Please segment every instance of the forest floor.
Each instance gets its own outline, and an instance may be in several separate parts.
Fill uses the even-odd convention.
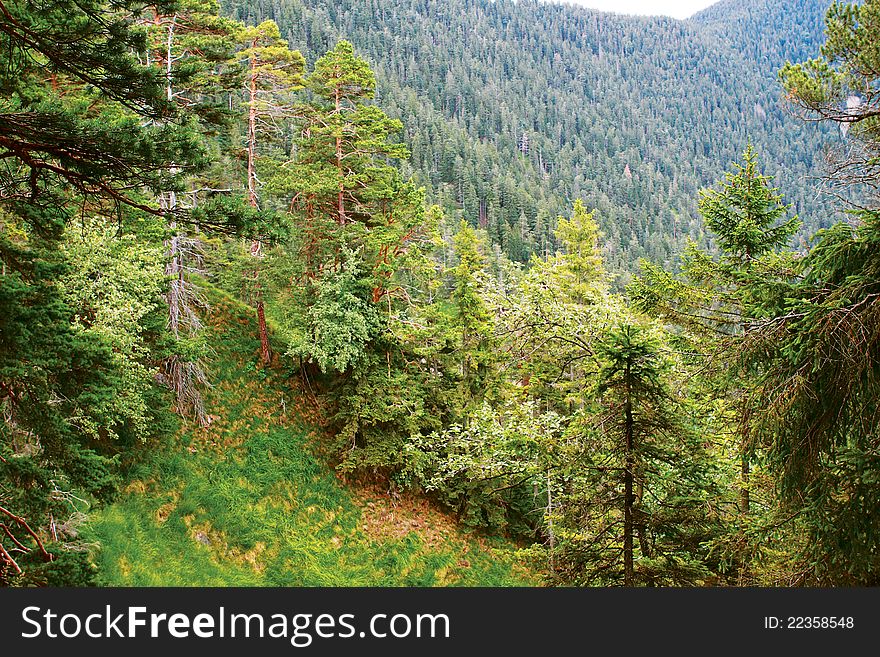
[[[320,408],[281,367],[258,368],[258,336],[252,310],[216,289],[210,289],[209,343],[214,351],[208,368],[212,386],[204,395],[211,422],[207,428],[185,425],[176,437],[133,468],[116,502],[92,512],[84,533],[99,546],[95,556],[102,584],[115,586],[538,586],[540,578],[517,560],[515,546],[500,538],[485,537],[468,530],[426,500],[407,496],[392,497],[378,488],[352,486],[343,481],[314,449],[322,434]]]

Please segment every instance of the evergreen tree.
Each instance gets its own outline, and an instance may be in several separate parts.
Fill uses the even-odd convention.
[[[0,28],[5,44],[1,55],[3,96],[0,100],[0,156],[7,165],[0,174],[0,236],[2,328],[0,332],[0,405],[5,420],[0,428],[0,514],[5,515],[0,577],[4,583],[87,584],[93,575],[84,550],[63,550],[65,541],[76,547],[75,536],[59,532],[56,518],[68,519],[75,494],[102,499],[113,491],[116,479],[107,439],[147,427],[159,428],[135,397],[146,389],[128,379],[144,356],[115,342],[105,311],[108,300],[97,294],[90,307],[96,313],[94,331],[84,326],[81,304],[60,281],[77,281],[58,246],[67,224],[77,215],[125,216],[129,207],[153,217],[162,215],[142,194],[181,189],[179,178],[169,171],[169,162],[194,169],[204,162],[197,138],[175,119],[175,109],[164,93],[163,78],[154,68],[140,65],[135,54],[146,55],[145,33],[131,29],[125,9],[139,11],[137,3],[86,2],[3,3]],[[142,291],[149,302],[152,285]]]
[[[255,27],[246,28],[241,37],[247,47],[241,54],[246,59],[247,137],[247,191],[249,204],[255,209],[259,207],[257,168],[258,142],[260,135],[277,139],[283,131],[286,119],[290,118],[292,106],[291,93],[302,87],[303,79],[304,59],[299,52],[290,50],[288,45],[281,37],[277,25],[272,21],[265,21]],[[271,357],[265,313],[264,286],[260,281],[259,265],[252,274],[260,340],[260,351],[262,363],[269,364]],[[251,256],[258,259],[263,257],[261,239],[257,238],[252,241],[250,249]]]
[[[766,446],[768,464],[776,478],[789,527],[800,537],[793,567],[798,584],[877,584],[880,568],[875,547],[880,527],[877,522],[880,500],[873,482],[878,474],[878,376],[880,361],[878,350],[878,291],[880,216],[874,209],[854,212],[855,226],[845,222],[818,233],[795,278],[778,293],[767,297],[761,308],[764,318],[753,327],[753,339],[743,355],[758,383],[748,401],[755,434]],[[856,158],[834,168],[830,178],[846,198],[846,190],[866,184],[875,189],[879,178],[873,154],[880,148],[876,112],[880,3],[870,0],[860,4],[833,4],[827,15],[828,39],[819,58],[803,64],[787,65],[781,73],[789,98],[812,118],[851,125],[847,135],[854,141]],[[845,104],[849,93],[856,93],[865,103]]]
[[[642,256],[661,263],[677,257],[688,234],[677,223],[693,224],[693,239],[705,247],[698,223],[696,190],[719,176],[749,134],[768,162],[779,163],[777,180],[808,224],[799,236],[833,221],[834,205],[830,198],[815,198],[811,176],[819,173],[818,149],[831,131],[803,125],[778,107],[775,71],[787,60],[806,56],[823,38],[822,16],[831,0],[802,0],[800,4],[760,2],[746,8],[729,1],[684,21],[605,14],[578,7],[503,1],[486,4],[460,0],[411,4],[410,0],[341,1],[332,12],[314,0],[289,5],[271,0],[224,0],[231,13],[240,17],[272,17],[284,31],[302,35],[302,52],[318,56],[341,33],[376,67],[383,110],[404,122],[407,143],[412,144],[414,177],[426,186],[429,202],[438,203],[450,218],[460,212],[470,224],[486,229],[492,244],[500,244],[508,257],[526,264],[533,252],[545,256],[557,248],[552,221],[534,227],[539,207],[551,218],[566,211],[572,198],[583,197],[602,219],[608,271],[614,288],[622,289]],[[529,98],[529,103],[512,104],[513,98]],[[315,25],[318,31],[302,30],[301,24]],[[523,154],[523,134],[528,138],[528,153]],[[480,39],[460,38],[473,30]],[[823,210],[805,212],[819,204]]]
[[[294,249],[300,260],[297,284],[281,293],[300,309],[308,311],[322,293],[322,279],[354,266],[359,273],[359,289],[368,290],[364,308],[383,302],[390,308],[394,291],[389,283],[409,251],[423,240],[425,215],[423,195],[410,183],[403,182],[398,171],[386,159],[407,156],[405,145],[389,143],[389,137],[401,124],[388,118],[378,107],[366,104],[375,91],[375,78],[365,61],[355,56],[351,44],[343,41],[317,62],[306,83],[313,99],[298,108],[302,136],[296,143],[294,159],[281,168],[272,182],[273,190],[292,195],[291,206],[296,232]],[[306,346],[325,333],[317,324],[304,332],[295,331],[293,353],[310,360],[315,352]],[[345,371],[352,361],[329,359],[337,363],[336,371]]]
[[[138,21],[147,28],[148,42],[144,61],[162,75],[166,100],[189,114],[193,119],[188,127],[195,132],[205,133],[223,119],[223,112],[216,107],[216,97],[224,90],[220,75],[231,54],[236,27],[232,21],[220,17],[217,2],[213,0],[179,0],[162,12],[158,6]],[[168,308],[168,328],[176,345],[171,347],[172,353],[165,358],[162,377],[175,394],[177,408],[180,413],[193,416],[202,426],[208,425],[200,388],[208,381],[198,355],[204,346],[197,343],[201,326],[198,311],[206,309],[204,300],[191,276],[201,272],[202,248],[200,242],[178,226],[178,214],[185,208],[176,189],[159,192],[160,207],[169,218],[169,228],[172,234],[165,242],[169,254],[165,274],[168,278],[167,304]],[[173,176],[182,173],[179,163],[169,162],[168,173]],[[192,353],[194,357],[186,357],[185,351]]]
[[[876,47],[877,34],[880,29],[880,4],[875,0],[866,0],[862,3],[835,2],[829,9],[825,19],[826,39],[817,58],[795,64],[789,62],[778,72],[790,104],[809,122],[820,121],[839,126],[849,147],[831,155],[834,163],[827,181],[834,197],[843,200],[846,205],[854,203],[858,207],[865,207],[857,201],[863,194],[876,201],[878,197],[876,182],[880,175],[880,100],[877,93],[880,74],[880,59]]]
[[[718,377],[721,387],[737,406],[741,406],[746,382],[729,376],[735,352],[731,348],[748,340],[753,325],[762,315],[761,305],[774,291],[774,280],[781,285],[794,273],[793,253],[782,251],[800,226],[797,217],[785,218],[789,210],[769,177],[760,173],[754,149],[750,143],[744,152],[742,163],[735,163],[733,171],[727,173],[717,189],[702,190],[700,197],[699,209],[705,223],[718,243],[718,257],[690,243],[682,259],[683,282],[643,260],[644,278],[633,283],[631,290],[639,306],[704,336],[703,348],[718,350],[716,357],[727,364]],[[752,447],[748,422],[740,407],[740,510],[746,516],[750,509],[750,480]]]
[[[782,199],[769,177],[760,173],[754,148],[750,143],[743,154],[743,164],[734,163],[735,170],[726,174],[719,190],[709,189],[701,192],[699,206],[700,214],[708,228],[713,231],[722,254],[723,265],[729,272],[735,268],[747,270],[753,261],[775,249],[784,248],[801,225],[796,217],[784,218],[791,206],[783,205]]]
[[[669,386],[670,366],[656,329],[625,321],[613,327],[595,344],[599,364],[594,392],[595,409],[586,409],[575,416],[567,433],[578,432],[583,436],[569,445],[569,455],[577,458],[556,510],[558,542],[556,563],[557,575],[578,584],[655,585],[694,585],[710,575],[704,543],[713,534],[717,520],[710,510],[712,495],[711,467],[696,436],[684,422],[681,404]]]
[[[474,229],[463,221],[453,239],[455,256],[459,262],[451,271],[454,288],[450,297],[454,310],[453,326],[456,333],[456,350],[460,357],[461,375],[468,397],[479,400],[485,390],[487,371],[492,359],[491,339],[492,329],[492,319],[485,301],[486,291],[485,271],[486,257],[482,251],[485,247]]]

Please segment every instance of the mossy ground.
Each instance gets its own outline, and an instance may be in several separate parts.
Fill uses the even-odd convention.
[[[122,586],[517,586],[537,584],[537,578],[517,562],[512,544],[471,534],[422,499],[391,499],[383,491],[353,488],[338,478],[332,469],[316,455],[314,445],[320,440],[319,409],[280,368],[257,367],[258,341],[251,310],[218,290],[211,290],[210,343],[214,351],[209,368],[213,385],[205,396],[212,423],[207,429],[189,426],[134,469],[116,502],[92,513],[86,532],[100,546],[95,555],[103,585]]]

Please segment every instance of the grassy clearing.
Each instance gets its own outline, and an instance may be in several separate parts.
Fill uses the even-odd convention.
[[[87,533],[102,546],[95,556],[105,584],[116,586],[499,586],[534,585],[537,578],[516,563],[511,544],[470,534],[423,501],[403,500],[393,503],[379,492],[348,488],[308,447],[317,435],[317,408],[278,371],[256,368],[258,343],[250,309],[218,291],[212,290],[211,344],[216,353],[211,366],[212,388],[205,399],[214,422],[205,429],[189,427],[138,467],[117,502],[92,514]]]

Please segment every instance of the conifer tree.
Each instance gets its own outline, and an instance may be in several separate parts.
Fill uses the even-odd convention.
[[[801,63],[788,63],[778,72],[789,104],[803,119],[811,122],[818,121],[840,126],[848,147],[832,153],[832,165],[826,178],[827,187],[835,198],[841,200],[845,206],[866,207],[865,202],[858,202],[860,196],[867,196],[876,202],[880,196],[877,181],[880,177],[880,96],[878,92],[880,73],[880,56],[877,51],[877,35],[880,30],[880,4],[875,0],[866,0],[861,3],[836,2],[828,9],[825,19],[825,41],[817,58]]]
[[[646,261],[642,262],[644,277],[633,284],[631,290],[638,306],[655,314],[674,320],[711,341],[719,351],[719,358],[727,360],[728,367],[721,370],[719,377],[739,410],[740,436],[740,513],[747,515],[750,509],[750,478],[752,445],[747,417],[742,411],[743,382],[737,379],[725,380],[736,353],[732,346],[747,340],[754,324],[762,316],[761,304],[773,291],[774,280],[781,285],[795,272],[793,253],[784,249],[801,224],[796,217],[786,217],[790,210],[769,177],[760,173],[754,148],[749,144],[743,154],[742,163],[735,163],[717,189],[702,190],[698,210],[717,241],[719,252],[717,257],[691,243],[682,258],[683,282]]]
[[[106,454],[106,440],[123,432],[127,410],[119,414],[132,392],[114,349],[120,347],[94,331],[83,331],[74,302],[59,283],[69,270],[58,242],[71,218],[89,215],[124,217],[131,207],[148,216],[162,216],[162,210],[151,204],[145,194],[182,189],[179,177],[169,170],[169,162],[194,169],[205,163],[197,138],[175,118],[176,108],[168,102],[161,73],[139,63],[135,54],[146,55],[145,33],[131,29],[126,8],[138,12],[138,3],[58,2],[51,0],[42,3],[0,2],[0,33],[5,41],[0,57],[2,95],[0,102],[0,156],[6,164],[0,174],[0,308],[0,407],[5,421],[0,425],[0,513],[4,530],[0,553],[0,581],[33,584],[85,584],[94,576],[85,550],[63,550],[65,541],[77,548],[75,537],[65,534],[54,521],[70,514],[73,491],[102,500],[116,488],[115,461]]]
[[[463,221],[453,239],[455,255],[459,262],[451,271],[454,284],[451,299],[455,309],[454,326],[459,335],[456,346],[460,357],[461,376],[469,396],[478,400],[484,387],[486,371],[491,360],[490,341],[492,325],[491,317],[485,301],[486,289],[485,273],[486,257],[482,251],[485,247],[474,229]]]
[[[544,258],[533,257],[528,270],[519,283],[516,298],[507,303],[505,331],[512,351],[518,358],[522,381],[532,395],[560,413],[568,413],[582,391],[584,372],[591,366],[592,346],[597,329],[620,311],[621,299],[610,292],[599,245],[599,232],[592,213],[586,211],[581,199],[574,201],[571,217],[558,217],[555,236],[561,246],[557,252]]]
[[[358,289],[370,290],[365,300],[370,305],[384,303],[391,315],[394,275],[411,252],[418,252],[426,237],[424,195],[411,184],[402,180],[399,172],[387,162],[389,158],[402,158],[408,155],[406,146],[390,141],[392,134],[401,128],[400,122],[389,118],[377,107],[367,103],[375,91],[375,78],[367,63],[355,55],[350,43],[343,41],[317,61],[305,84],[313,96],[297,108],[302,136],[296,140],[295,158],[281,168],[271,182],[272,189],[291,196],[291,212],[295,226],[295,247],[300,263],[296,286],[287,288],[282,294],[304,310],[310,308],[322,292],[322,280],[339,275],[347,266],[356,266],[359,278]]]
[[[370,228],[383,218],[382,210],[400,186],[399,173],[386,160],[407,158],[409,154],[405,145],[390,141],[390,137],[402,129],[400,121],[391,119],[375,105],[368,104],[375,92],[376,79],[367,62],[354,54],[352,44],[341,40],[334,48],[316,62],[313,72],[308,77],[306,85],[312,95],[312,101],[299,107],[302,135],[297,144],[297,157],[288,171],[288,178],[282,182],[294,195],[294,208],[304,212],[307,218],[317,215],[330,218],[340,227],[356,222]]]
[[[851,158],[835,163],[828,181],[850,211],[852,223],[844,221],[816,234],[813,246],[800,263],[795,277],[773,294],[764,292],[761,321],[756,323],[743,357],[757,383],[748,402],[755,435],[762,441],[781,496],[786,526],[798,537],[793,579],[797,584],[875,584],[880,583],[880,567],[876,547],[880,529],[880,499],[875,482],[878,475],[880,354],[877,337],[880,332],[880,215],[873,206],[880,177],[876,156],[880,149],[878,114],[880,58],[880,2],[869,0],[863,3],[834,3],[827,13],[827,40],[818,58],[784,67],[780,73],[790,101],[810,119],[846,125]],[[861,210],[849,204],[855,193],[865,194]]]
[[[711,467],[695,435],[683,420],[681,402],[670,388],[671,365],[657,329],[624,319],[599,338],[594,346],[598,362],[591,405],[575,415],[566,433],[580,433],[581,439],[569,442],[568,478],[562,495],[557,498],[557,573],[581,585],[693,585],[709,575],[705,542],[713,534],[717,520],[710,510],[712,494]]]
[[[727,173],[719,190],[703,190],[698,208],[706,224],[713,232],[719,244],[721,255],[716,271],[710,274],[712,267],[704,268],[709,262],[697,254],[686,272],[695,277],[713,276],[713,283],[728,303],[713,312],[727,313],[723,323],[732,334],[739,336],[747,333],[755,316],[755,285],[762,277],[764,285],[769,282],[767,268],[760,266],[765,256],[785,247],[800,225],[797,217],[785,218],[791,207],[784,205],[777,189],[772,187],[770,178],[760,173],[754,149],[750,143],[744,152],[742,164],[735,164],[735,171]],[[744,423],[740,460],[740,512],[745,515],[750,512],[750,451],[748,426]]]
[[[246,47],[240,55],[246,60],[247,137],[247,191],[248,201],[255,210],[260,206],[259,199],[257,170],[258,144],[261,139],[272,140],[278,138],[291,116],[292,103],[291,96],[294,91],[302,87],[303,79],[304,59],[298,51],[293,51],[281,37],[275,21],[267,20],[254,27],[247,27],[240,36]],[[260,341],[260,357],[264,364],[270,363],[271,356],[265,312],[264,285],[260,278],[260,265],[256,264],[252,275],[253,291],[257,313]],[[250,255],[258,261],[263,257],[263,239],[258,237],[251,242]]]
[[[236,25],[220,16],[217,0],[180,0],[167,8],[166,14],[157,6],[139,21],[148,29],[148,47],[144,57],[145,63],[154,68],[162,75],[166,100],[204,123],[213,124],[221,117],[211,101],[223,91],[220,75],[231,54]],[[178,412],[192,416],[204,427],[208,422],[199,387],[208,382],[197,354],[200,350],[197,344],[201,323],[197,312],[206,305],[190,275],[200,272],[201,246],[199,241],[179,225],[177,217],[183,209],[177,189],[159,192],[160,207],[167,214],[171,236],[166,241],[168,260],[165,273],[168,278],[168,328],[175,343],[164,363],[163,378],[175,394]],[[168,174],[177,175],[183,171],[179,164],[171,161]],[[189,127],[195,132],[201,127],[195,121]],[[182,351],[192,351],[194,356],[185,356]]]
[[[786,247],[790,239],[801,225],[796,217],[785,218],[791,207],[783,204],[782,197],[772,185],[771,178],[761,173],[758,167],[756,153],[750,142],[744,151],[742,163],[734,163],[734,171],[727,173],[718,190],[710,189],[701,191],[699,206],[700,214],[709,229],[713,231],[721,252],[721,265],[727,274],[739,270],[747,272],[752,262],[774,250]]]

